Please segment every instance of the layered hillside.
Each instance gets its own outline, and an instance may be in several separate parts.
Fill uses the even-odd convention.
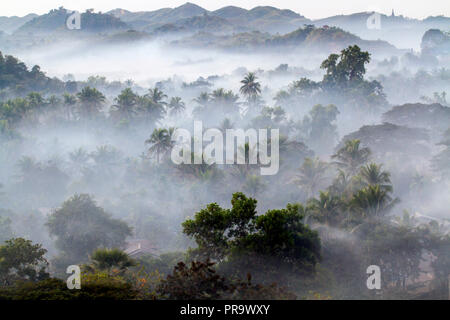
[[[316,26],[333,26],[338,27],[355,34],[362,38],[371,40],[382,39],[387,41],[401,48],[413,48],[417,50],[420,48],[421,36],[428,30],[433,28],[435,29],[448,30],[450,27],[450,18],[442,16],[434,17],[429,17],[423,20],[413,19],[399,15],[395,15],[395,11],[390,15],[381,14],[373,12],[361,12],[348,15],[339,15],[313,21]],[[369,29],[367,26],[368,19],[375,14],[379,15],[380,26],[376,29]]]
[[[259,30],[274,33],[279,32],[283,33],[292,31],[306,23],[312,21],[290,10],[282,10],[277,8],[266,6],[256,7],[250,10],[232,6],[225,7],[214,11],[209,11],[191,3],[187,3],[177,8],[165,8],[149,12],[132,12],[122,9],[115,9],[107,13],[119,18],[134,28],[151,32],[155,29],[169,23],[184,27],[190,27],[182,24],[192,18],[202,16],[207,16],[209,21],[214,21],[216,24],[204,24],[202,31],[213,31],[217,30],[222,31],[231,30],[230,26],[232,25],[234,30]],[[221,29],[225,26],[225,30]]]
[[[66,30],[66,21],[72,12],[62,7],[61,8],[53,10],[46,14],[34,18],[23,25],[15,31],[14,35],[45,34]],[[81,32],[114,32],[120,30],[124,30],[129,28],[128,25],[119,19],[108,14],[98,13],[89,10],[81,14]]]
[[[39,16],[35,14],[28,14],[28,15],[21,17],[14,16],[10,17],[0,17],[0,31],[2,31],[9,34],[12,33],[26,23],[31,20]]]

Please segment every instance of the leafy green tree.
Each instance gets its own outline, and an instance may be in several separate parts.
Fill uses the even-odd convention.
[[[316,233],[303,224],[304,210],[302,206],[289,204],[286,209],[270,210],[262,215],[256,216],[256,200],[247,197],[241,193],[234,193],[231,201],[232,209],[223,209],[215,203],[210,204],[196,214],[194,218],[183,222],[183,232],[195,240],[198,247],[190,252],[195,256],[214,259],[221,262],[220,267],[241,272],[248,270],[252,270],[263,273],[268,270],[276,274],[280,264],[291,270],[312,271],[320,258],[320,239]]]
[[[126,237],[131,235],[131,230],[126,223],[113,218],[100,207],[95,202],[88,194],[76,194],[64,202],[61,207],[57,209],[49,215],[48,220],[46,224],[49,230],[50,235],[56,237],[56,246],[66,255],[67,259],[73,263],[77,263],[86,261],[89,254],[98,248],[112,248],[124,246]]]
[[[46,271],[48,264],[44,256],[48,252],[39,244],[32,244],[32,241],[21,238],[14,238],[4,242],[6,243],[0,246],[0,281],[1,285],[12,285],[16,281],[20,280],[29,281],[36,281],[44,279],[48,277],[48,273]]]
[[[242,240],[242,244],[234,249],[234,259],[240,259],[240,264],[249,268],[256,260],[263,269],[266,262],[275,260],[275,265],[283,264],[290,267],[294,271],[314,271],[316,263],[320,260],[320,240],[317,233],[311,230],[303,223],[304,215],[304,210],[302,206],[298,204],[288,204],[286,209],[270,210],[254,219],[254,226],[255,232],[250,233]],[[253,256],[254,260],[246,258]]]
[[[286,112],[283,108],[279,107],[263,107],[260,114],[252,120],[252,126],[260,128],[269,128],[276,127],[278,128],[282,126],[282,123],[286,121]]]
[[[335,54],[331,54],[326,60],[322,62],[321,68],[327,70],[323,80],[324,84],[328,86],[336,86],[340,88],[345,88],[354,83],[362,80],[366,71],[365,64],[370,63],[370,55],[368,52],[364,52],[356,45],[347,48],[341,51],[340,55]]]
[[[22,201],[29,202],[29,205],[54,205],[56,201],[64,197],[69,178],[58,166],[57,163],[49,162],[44,164],[36,161],[34,158],[24,156],[18,161],[17,166],[19,172],[17,176],[18,181],[18,185],[23,193]]]
[[[164,299],[173,300],[207,300],[230,299],[244,300],[267,299],[273,300],[288,299],[295,299],[295,295],[288,291],[273,284],[271,286],[257,285],[252,284],[250,275],[248,275],[246,282],[238,279],[234,280],[230,280],[217,273],[214,267],[214,263],[210,261],[192,261],[190,267],[181,261],[175,267],[172,274],[168,275],[161,283],[157,289],[158,294]]]
[[[78,300],[82,301],[97,300],[132,300],[137,298],[139,292],[129,283],[119,277],[111,277],[103,273],[97,273],[95,274],[83,275],[81,281],[82,285],[80,290],[69,290],[65,281],[53,278],[35,282],[28,282],[20,283],[13,287],[5,289],[0,288],[0,300],[29,300],[33,301],[50,300]]]
[[[435,258],[430,265],[433,269],[435,277],[433,285],[441,293],[440,296],[444,299],[448,299],[448,290],[450,283],[450,257],[448,253],[450,250],[450,235],[441,234],[436,234],[436,233],[432,236],[432,240],[427,244],[427,247],[432,253]]]
[[[382,283],[382,288],[385,288],[392,284],[397,287],[402,289],[406,289],[407,280],[415,280],[420,274],[420,265],[424,248],[423,240],[421,234],[416,229],[403,226],[398,226],[383,222],[371,223],[364,229],[365,236],[362,242],[363,250],[363,260],[366,265],[377,265],[381,267]]]
[[[64,84],[59,80],[47,78],[37,65],[33,66],[31,70],[28,70],[27,66],[16,58],[9,55],[3,55],[0,51],[0,89],[5,89],[7,88],[18,94],[26,93],[32,91],[42,91],[49,88],[53,89]]]
[[[321,68],[327,70],[320,85],[323,90],[330,93],[337,94],[339,98],[343,98],[343,103],[350,106],[355,105],[362,107],[367,107],[362,110],[373,111],[387,103],[385,93],[384,95],[382,86],[377,80],[369,81],[364,80],[364,75],[366,71],[365,65],[370,62],[370,54],[360,49],[356,44],[341,51],[341,54],[332,54],[325,60],[321,63]]]
[[[174,268],[173,273],[167,276],[167,277],[160,285],[158,290],[163,297],[170,300],[181,300],[194,299],[196,300],[219,299],[224,291],[228,290],[226,279],[216,273],[216,271],[211,267],[215,264],[208,261],[204,263],[194,261],[189,269],[183,262],[178,263]]]
[[[289,87],[289,92],[292,96],[293,93],[296,97],[307,97],[311,96],[314,92],[320,88],[320,83],[318,83],[306,78],[300,78],[302,79],[293,82]]]
[[[333,105],[323,106],[319,104],[314,106],[307,117],[306,115],[301,126],[302,133],[306,134],[306,140],[309,146],[314,150],[322,154],[327,153],[332,150],[337,140],[337,128],[334,123],[339,113],[337,107]]]

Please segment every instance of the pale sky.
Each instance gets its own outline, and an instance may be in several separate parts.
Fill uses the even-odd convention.
[[[239,6],[248,9],[258,6],[268,5],[277,7],[283,9],[290,9],[307,17],[313,19],[321,18],[339,14],[346,14],[365,11],[377,11],[383,13],[390,14],[393,8],[395,13],[414,18],[424,18],[431,15],[435,16],[440,15],[450,16],[450,0],[371,0],[367,1],[355,0],[310,0],[304,1],[292,0],[192,0],[190,2],[194,3],[208,10],[214,10],[229,5]],[[133,11],[149,11],[158,9],[164,7],[176,7],[186,2],[186,0],[0,0],[0,16],[9,16],[16,15],[21,16],[31,13],[43,14],[52,9],[62,6],[69,9],[83,11],[89,8],[93,8],[97,11],[101,11],[105,12],[117,8],[121,8]]]

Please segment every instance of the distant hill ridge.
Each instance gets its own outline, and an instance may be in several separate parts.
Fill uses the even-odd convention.
[[[450,18],[444,16],[430,17],[422,20],[409,18],[393,14],[389,15],[380,14],[381,26],[380,30],[368,30],[367,25],[367,19],[375,12],[362,12],[346,15],[337,15],[322,19],[311,20],[298,13],[288,9],[280,9],[269,6],[259,6],[248,10],[235,6],[227,6],[213,11],[209,11],[193,3],[188,2],[178,7],[172,8],[163,8],[152,11],[133,12],[120,8],[103,13],[96,13],[89,11],[83,13],[82,20],[86,21],[84,32],[106,32],[125,31],[131,29],[142,32],[162,35],[166,33],[191,32],[237,33],[254,31],[267,32],[273,35],[282,34],[293,32],[306,25],[313,25],[318,28],[325,27],[338,27],[363,39],[372,40],[382,39],[391,43],[400,48],[420,50],[421,37],[428,29],[436,29],[446,31],[450,28]],[[65,20],[67,16],[67,10],[61,7],[41,16],[31,15],[24,17],[0,17],[0,30],[10,33],[15,30],[16,34],[23,34],[48,33],[64,29]]]
[[[252,29],[263,31],[280,32],[288,32],[312,21],[291,10],[284,10],[268,6],[260,6],[249,10],[233,6],[229,6],[213,11],[209,11],[197,5],[189,2],[181,6],[174,8],[163,8],[155,11],[143,12],[131,12],[120,8],[112,10],[107,13],[120,19],[135,28],[147,31],[151,31],[156,28],[168,23],[176,23],[181,26],[183,19],[186,21],[186,19],[204,15],[221,18],[215,20],[224,25],[229,25],[233,24],[235,28],[241,28],[241,30]]]
[[[51,33],[57,31],[62,31],[66,30],[66,23],[67,19],[73,11],[68,10],[62,7],[55,9],[46,14],[35,17],[24,24],[15,31],[14,34],[40,34]],[[98,13],[88,10],[80,15],[82,23],[81,30],[84,32],[110,32],[120,30],[129,29],[130,27],[125,23],[119,19],[109,14]]]
[[[8,17],[0,17],[0,30],[7,33],[11,33],[13,32],[22,26],[22,25],[38,16],[37,14],[28,14],[28,15],[21,17],[16,16]]]
[[[216,35],[204,32],[195,34],[192,36],[171,42],[175,46],[199,48],[198,47],[208,48],[256,50],[258,49],[271,50],[279,50],[280,47],[288,47],[302,49],[325,49],[332,52],[337,52],[345,48],[350,45],[356,44],[365,50],[372,52],[382,51],[386,53],[393,53],[397,52],[397,48],[385,41],[378,40],[374,41],[363,40],[359,37],[339,28],[333,27],[324,27],[318,28],[313,25],[306,25],[292,32],[282,35],[273,35],[256,31],[222,35]]]

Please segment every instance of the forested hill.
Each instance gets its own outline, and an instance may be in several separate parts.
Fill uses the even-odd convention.
[[[16,16],[8,17],[0,17],[0,30],[7,33],[11,33],[13,32],[27,22],[33,19],[39,15],[33,14],[28,14],[28,15],[21,17]]]
[[[52,10],[48,13],[37,17],[27,22],[14,32],[16,35],[52,33],[56,31],[62,31],[66,30],[66,22],[71,13],[72,12],[62,7],[58,9]],[[128,25],[116,17],[107,14],[99,13],[95,13],[91,10],[88,10],[81,14],[82,27],[79,31],[86,32],[115,32],[121,30],[129,29]]]
[[[282,35],[271,35],[270,33],[252,32],[246,32],[229,35],[215,35],[211,33],[198,33],[192,36],[175,41],[172,44],[180,46],[194,47],[208,47],[224,49],[255,50],[253,49],[277,50],[281,47],[287,47],[301,49],[325,49],[328,51],[333,51],[340,50],[350,45],[356,44],[365,49],[375,52],[380,51],[394,53],[397,49],[392,45],[385,41],[377,40],[364,40],[357,36],[338,28],[332,27],[325,27],[317,28],[312,25],[307,25],[292,32]]]
[[[13,56],[9,55],[3,55],[0,51],[0,93],[6,89],[10,89],[18,94],[25,94],[30,91],[52,90],[63,89],[65,85],[62,81],[56,79],[52,79],[46,76],[44,72],[42,72],[39,66],[35,65],[29,70],[25,64]]]
[[[307,25],[283,36],[275,36],[269,43],[273,45],[296,45],[303,44],[310,47],[322,46],[326,45],[328,49],[333,50],[341,47],[345,47],[352,44],[356,44],[367,49],[374,50],[378,49],[395,50],[394,46],[385,41],[378,40],[374,41],[364,40],[357,36],[340,28],[326,26],[318,28],[313,25]]]
[[[138,30],[152,31],[161,26],[168,23],[181,24],[185,19],[207,15],[211,18],[222,23],[225,20],[237,29],[244,30],[248,29],[274,33],[278,32],[283,33],[292,31],[306,23],[312,22],[303,16],[290,10],[284,10],[268,6],[259,6],[249,10],[233,6],[229,6],[213,11],[209,11],[197,5],[189,2],[181,6],[174,8],[163,8],[155,11],[145,12],[132,12],[122,9],[115,9],[107,13],[119,18]]]
[[[439,55],[450,54],[450,32],[444,32],[440,30],[434,29],[430,29],[423,35],[421,44],[421,48],[423,52]]]

